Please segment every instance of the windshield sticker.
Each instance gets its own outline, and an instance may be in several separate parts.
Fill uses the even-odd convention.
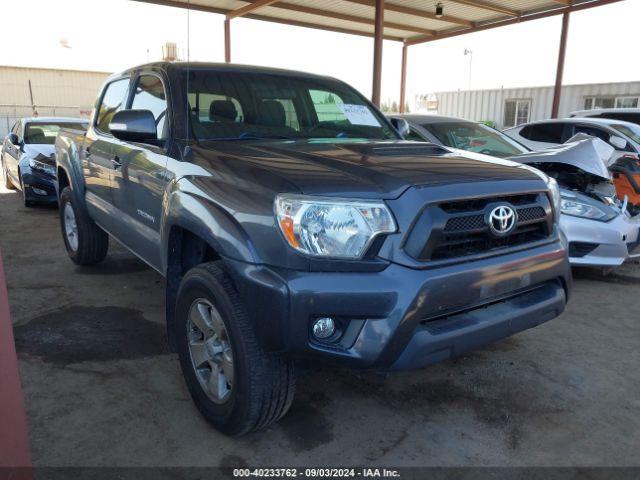
[[[364,105],[346,104],[339,104],[337,105],[352,125],[358,125],[378,127],[381,126],[379,122],[368,107]]]

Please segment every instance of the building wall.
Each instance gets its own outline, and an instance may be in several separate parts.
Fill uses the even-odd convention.
[[[35,111],[42,116],[55,116],[88,117],[100,87],[110,73],[103,72],[92,72],[56,69],[26,68],[22,67],[0,66],[0,137],[6,135],[10,127],[17,118],[33,115],[33,110],[29,90],[29,80],[31,84]]]
[[[437,99],[437,111],[431,111],[441,115],[461,117],[469,120],[478,121],[489,120],[494,122],[502,129],[503,123],[505,100],[518,99],[531,99],[530,121],[550,118],[553,98],[553,86],[541,87],[447,92],[439,92],[425,98]],[[563,86],[559,111],[559,117],[568,116],[571,112],[583,109],[586,97],[593,96],[640,96],[640,82],[615,83],[574,85]],[[419,99],[417,103],[417,109],[424,111],[425,100]]]

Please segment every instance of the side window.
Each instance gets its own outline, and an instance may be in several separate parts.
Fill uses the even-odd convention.
[[[420,135],[419,135],[415,129],[411,128],[409,134],[404,138],[407,140],[418,141],[422,142],[427,141]]]
[[[575,125],[574,135],[578,133],[583,133],[594,137],[599,138],[606,142],[610,142],[609,141],[610,134],[605,131],[595,127],[583,125]]]
[[[633,123],[640,124],[640,113],[633,113],[621,112],[619,113],[615,113],[607,114],[606,118],[608,118],[623,121],[627,121]]]
[[[96,128],[103,133],[109,133],[109,124],[114,114],[120,110],[124,109],[127,97],[129,78],[125,79],[117,80],[107,85],[99,107],[96,122]]]
[[[11,132],[17,135],[20,140],[21,136],[21,124],[19,120],[18,119],[12,128]]]
[[[168,137],[167,118],[167,100],[165,91],[161,80],[157,77],[153,75],[141,75],[138,79],[131,108],[135,110],[148,110],[152,112],[155,119],[158,139],[164,139]]]
[[[346,120],[346,117],[340,108],[339,105],[344,103],[342,99],[336,94],[324,91],[311,89],[309,91],[314,108],[319,122],[333,122]]]
[[[527,126],[520,131],[520,135],[528,140],[549,143],[562,143],[563,132],[565,125],[564,123],[543,123],[541,124],[536,124]]]
[[[227,122],[242,123],[244,120],[244,113],[242,107],[237,99],[226,95],[210,93],[189,93],[188,96],[192,118],[200,122]]]

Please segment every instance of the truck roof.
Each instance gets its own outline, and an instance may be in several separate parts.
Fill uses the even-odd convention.
[[[53,117],[35,116],[30,117],[25,117],[21,118],[21,121],[27,123],[88,123],[88,119],[77,117]]]
[[[160,62],[155,62],[139,65],[125,70],[113,75],[120,75],[144,68],[159,68],[168,72],[172,70],[186,70],[187,68],[195,70],[207,69],[225,72],[234,72],[255,73],[280,75],[312,78],[333,79],[333,77],[304,72],[277,68],[251,65],[221,63],[213,62],[192,62],[180,61],[172,62],[162,61]]]

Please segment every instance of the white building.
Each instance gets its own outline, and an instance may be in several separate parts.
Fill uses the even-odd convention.
[[[536,87],[464,91],[440,92],[428,95],[421,95],[416,98],[416,110],[423,112],[459,117],[474,121],[492,121],[501,129],[531,121],[550,118],[553,99],[553,85],[544,87]],[[626,107],[640,107],[640,82],[630,82],[570,85],[563,85],[559,110],[559,117],[565,117],[577,110],[599,108]]]
[[[0,138],[4,137],[17,118],[34,115],[49,116],[88,117],[90,113],[101,85],[110,73],[59,69],[31,68],[8,66],[0,66]]]

